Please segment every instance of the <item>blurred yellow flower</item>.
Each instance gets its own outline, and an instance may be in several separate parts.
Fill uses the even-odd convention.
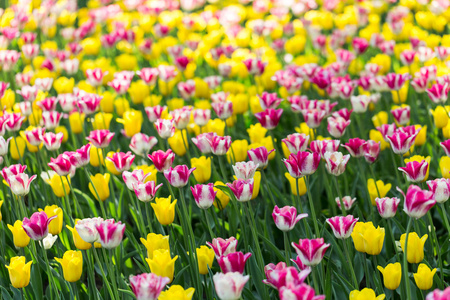
[[[109,185],[110,175],[109,173],[101,174],[97,173],[99,174],[95,174],[95,176],[91,175],[90,178],[92,182],[93,183],[89,183],[89,189],[94,196],[98,201],[104,201],[110,196],[110,192]]]

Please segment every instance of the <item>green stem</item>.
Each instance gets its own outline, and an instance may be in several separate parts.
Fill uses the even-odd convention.
[[[283,232],[284,240],[285,251],[285,255],[286,265],[289,266],[290,264],[290,258],[291,254],[290,247],[288,232],[284,231],[286,232]]]
[[[338,182],[337,177],[338,176],[332,176],[334,180],[337,193],[341,205],[341,209],[344,216],[348,215],[347,214],[346,209],[344,204],[342,195],[340,191]]]
[[[404,248],[403,261],[403,268],[404,278],[407,296],[406,299],[412,299],[411,296],[411,292],[409,278],[408,267],[407,256],[407,252],[409,233],[411,228],[412,222],[412,218],[409,218],[407,225],[406,231],[406,235]]]
[[[92,248],[94,255],[95,259],[96,259],[100,269],[103,279],[103,281],[106,285],[108,291],[110,295],[111,299],[115,299],[115,296],[111,288],[109,281],[106,276],[105,272],[103,268],[102,262],[99,257],[97,253],[97,251],[94,245],[95,244],[92,244]]]
[[[349,264],[351,272],[352,279],[354,284],[354,287],[357,291],[359,288],[358,282],[357,280],[353,266],[352,261],[350,256],[349,251],[346,240],[342,240],[344,246],[344,250],[346,257],[348,265]]]
[[[300,178],[298,178],[297,177],[296,182],[297,200],[300,211],[302,214],[304,213],[303,208],[301,201],[301,197],[299,191],[299,182]],[[304,229],[306,233],[308,238],[311,238],[312,236],[310,229],[310,227],[308,226],[306,218],[302,218],[304,226]]]
[[[438,239],[436,233],[432,218],[430,211],[428,211],[427,214],[428,219],[430,224],[432,236],[435,242],[434,243],[436,246],[436,250],[438,258],[438,263],[440,271],[439,273],[440,277],[440,281],[439,286],[440,289],[443,289],[444,278],[443,276],[444,272],[443,265],[443,261],[441,255],[441,251]],[[405,252],[406,250],[406,243],[405,245]]]
[[[310,180],[310,176],[306,176],[307,190],[308,198],[311,212],[314,226],[315,230],[316,237],[317,239],[320,235],[320,233],[316,216],[314,204],[312,197],[310,188],[311,188]]]
[[[215,236],[213,232],[212,233],[212,228],[210,222],[210,221],[206,212],[206,210],[202,209],[203,218],[207,221],[206,222],[208,229],[211,239],[211,240],[215,238]]]

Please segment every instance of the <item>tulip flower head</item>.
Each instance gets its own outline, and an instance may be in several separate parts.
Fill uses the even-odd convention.
[[[349,159],[350,159],[350,155],[344,155],[340,152],[330,152],[326,151],[324,155],[325,160],[326,164],[326,170],[331,174],[335,176],[339,176],[340,175],[344,172]]]
[[[137,300],[157,300],[160,294],[165,287],[170,281],[169,277],[164,277],[156,275],[152,273],[144,273],[142,274],[133,276],[132,274],[130,277],[130,284],[132,288],[133,292],[136,296]]]
[[[423,190],[419,187],[415,185],[410,185],[407,190],[406,194],[399,188],[397,186],[397,190],[403,194],[404,198],[404,211],[408,216],[413,218],[418,219],[424,216],[436,203],[433,192],[429,191]]]
[[[337,239],[345,239],[349,238],[353,230],[354,226],[355,226],[359,219],[360,218],[355,218],[351,215],[348,215],[344,217],[342,216],[337,216],[330,218],[329,218],[325,221],[329,224],[333,231],[333,233]]]
[[[110,132],[111,131],[104,129],[100,129],[102,130],[95,130],[91,131],[89,135],[89,136],[85,138],[92,143],[96,148],[104,148],[108,147],[111,141],[115,134],[116,133]]]
[[[428,237],[427,233],[421,237],[419,237],[417,233],[413,232],[409,233],[408,238],[407,259],[409,263],[421,263],[424,258],[424,246],[426,241]],[[406,233],[401,235],[400,240],[400,245],[403,251],[404,251],[405,247],[406,237]]]
[[[400,202],[400,199],[396,197],[390,198],[389,197],[379,198],[377,197],[375,200],[378,212],[382,218],[387,219],[394,217],[396,213],[398,206]]]
[[[280,120],[281,116],[283,112],[283,109],[275,109],[269,108],[261,112],[255,114],[255,116],[258,120],[261,125],[268,130],[272,130],[272,129],[276,128]]]
[[[413,274],[414,278],[415,281],[418,288],[425,291],[431,288],[433,284],[433,278],[437,270],[435,267],[432,271],[426,264],[421,264],[420,263],[416,273]],[[428,300],[428,296],[427,299]]]
[[[224,137],[216,135],[213,135],[210,140],[208,139],[211,151],[214,155],[220,155],[218,156],[224,155],[227,153],[231,145],[231,136],[224,136]]]
[[[427,161],[425,160],[420,161],[422,162],[414,161],[407,162],[405,167],[399,167],[398,170],[404,173],[408,181],[416,183],[417,182],[421,182],[425,180],[426,180],[427,171],[429,166]]]
[[[445,300],[450,298],[450,287],[449,287],[442,291],[438,289],[436,289],[428,294],[426,298],[426,300]]]
[[[450,195],[450,180],[446,178],[440,178],[433,180],[429,180],[426,182],[430,191],[434,193],[434,197],[437,203],[444,203],[449,199]]]
[[[311,271],[309,268],[298,272],[295,267],[288,267],[285,262],[281,262],[276,265],[271,263],[265,266],[264,271],[267,279],[263,280],[264,283],[278,290],[283,287],[291,285],[297,285],[302,284]]]
[[[173,136],[175,132],[175,128],[173,119],[168,120],[166,119],[157,119],[154,124],[159,136],[163,139],[168,139],[168,138]]]
[[[134,153],[143,157],[147,156],[148,154],[151,150],[158,142],[156,137],[146,135],[146,134],[141,133],[137,133],[131,138],[130,147],[130,148]]]
[[[233,183],[227,183],[227,185],[236,197],[237,201],[242,202],[246,202],[251,200],[253,192],[254,184],[254,178],[246,180],[240,179],[235,180]]]
[[[400,285],[401,280],[402,276],[401,264],[397,262],[393,264],[389,264],[384,268],[380,266],[376,267],[383,275],[384,286],[388,289],[391,290],[396,290]]]
[[[250,277],[246,274],[245,276],[238,272],[230,272],[228,273],[216,273],[213,278],[215,289],[217,295],[220,300],[236,300],[240,299],[243,290]]]
[[[135,156],[130,153],[132,152],[123,153],[125,152],[117,152],[119,153],[114,153],[112,157],[106,157],[106,161],[107,160],[111,161],[118,172],[121,173],[125,171],[127,171],[131,168],[131,164],[133,163]]]
[[[352,198],[351,196],[345,196],[343,197],[342,198],[342,202],[346,211],[350,210],[353,206],[353,205],[356,201],[356,198]],[[339,197],[338,197],[334,199],[339,209],[343,209],[341,207],[341,201]]]
[[[30,277],[31,267],[32,261],[26,263],[26,258],[23,256],[16,256],[11,258],[9,266],[5,266],[8,270],[11,283],[12,286],[17,289],[27,287],[30,281]]]
[[[69,250],[64,253],[63,258],[56,258],[54,259],[62,265],[63,271],[64,279],[69,282],[75,282],[79,280],[82,274],[83,260],[82,251],[75,251]]]
[[[211,241],[213,242],[206,242],[207,245],[213,249],[215,253],[216,259],[219,259],[220,257],[228,255],[228,254],[236,252],[237,242],[238,242],[236,238],[232,237],[228,238],[229,239],[215,238]]]
[[[297,210],[295,207],[291,206],[287,206],[280,208],[277,206],[275,206],[272,215],[273,218],[276,226],[280,231],[286,232],[292,230],[296,223],[302,219],[308,216],[306,213],[297,215]]]
[[[396,130],[392,135],[388,135],[386,136],[390,143],[392,151],[396,154],[402,155],[408,152],[411,147],[413,146],[418,133],[412,134],[406,133],[399,130]]]
[[[372,222],[357,222],[353,229],[353,231],[351,234],[355,247],[357,251],[371,255],[378,255],[381,251],[383,247],[385,232],[384,228],[379,227],[375,228]]]
[[[158,190],[163,184],[156,185],[155,181],[151,181],[144,183],[142,182],[138,182],[134,184],[134,190],[137,197],[140,201],[144,202],[148,202],[152,201],[155,197]]]
[[[169,225],[173,223],[175,215],[175,207],[177,202],[176,198],[172,203],[171,200],[171,196],[167,197],[169,198],[157,198],[155,199],[155,203],[151,203],[152,208],[153,206],[154,211],[159,223],[162,225]]]
[[[122,241],[125,230],[126,225],[121,223],[122,222],[117,222],[113,219],[107,219],[109,220],[104,220],[96,224],[95,227],[98,233],[99,241],[103,248],[109,249],[113,249],[117,247]]]
[[[170,167],[169,169],[164,171],[164,175],[170,184],[175,187],[179,188],[184,187],[188,182],[190,174],[196,169],[194,168],[189,169],[186,165],[179,165],[174,168]]]
[[[212,183],[205,184],[207,185],[198,184],[190,188],[192,192],[195,201],[198,207],[202,209],[207,209],[211,207],[212,206],[217,193],[214,189],[214,184]]]
[[[292,245],[303,263],[308,266],[315,266],[319,264],[323,258],[324,255],[330,244],[325,243],[323,238],[318,238],[314,239],[300,239],[298,243],[292,242]]]
[[[273,151],[274,153],[275,149],[268,151],[266,147],[262,146],[260,147],[248,150],[247,153],[250,161],[252,161],[256,164],[258,164],[258,168],[260,169],[264,169],[267,167],[269,160],[269,156]]]
[[[148,155],[148,157],[153,163],[156,169],[160,172],[164,172],[170,168],[171,168],[172,164],[174,160],[175,156],[175,155],[170,148],[166,151],[158,150],[153,152],[153,153]]]
[[[241,179],[245,180],[252,179],[254,176],[259,164],[255,164],[252,160],[248,162],[237,162],[234,166],[233,164],[233,169],[235,173],[237,179]]]
[[[35,241],[39,241],[45,238],[48,234],[48,224],[58,216],[55,215],[48,218],[46,213],[42,211],[43,212],[34,212],[30,219],[26,218],[25,217],[22,223],[22,226],[28,236]]]
[[[314,294],[316,293],[314,289],[310,286],[304,283],[303,283],[299,285],[289,284],[288,286],[282,287],[280,288],[279,293],[280,300],[299,299],[317,300],[321,300],[325,299],[325,295],[318,295]]]

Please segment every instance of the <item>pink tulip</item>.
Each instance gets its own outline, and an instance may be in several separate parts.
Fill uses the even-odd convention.
[[[302,133],[296,133],[288,135],[285,139],[281,140],[288,148],[291,153],[295,154],[301,151],[305,151],[307,149],[309,141],[310,136]]]
[[[152,273],[144,273],[136,276],[131,275],[129,279],[130,280],[130,284],[134,294],[136,295],[137,300],[157,300],[160,294],[167,284],[170,283],[170,279],[167,277],[163,277],[156,275]]]
[[[382,218],[386,219],[394,217],[397,211],[398,206],[400,202],[400,199],[396,197],[390,198],[389,197],[379,198],[377,197],[375,200],[378,212]]]
[[[324,154],[327,152],[336,152],[339,150],[340,142],[339,140],[315,140],[310,143],[310,147],[311,151],[315,153],[319,153],[324,160]]]
[[[302,284],[311,271],[310,269],[305,269],[304,271],[298,272],[295,267],[288,267],[285,262],[281,262],[276,265],[271,263],[265,266],[264,271],[267,279],[263,280],[264,283],[278,290],[283,287],[287,286],[291,284],[296,285]]]
[[[268,151],[267,152],[267,148],[263,146],[260,147],[248,150],[247,153],[250,161],[253,161],[254,163],[259,165],[259,169],[265,169],[267,166],[269,161],[268,158],[271,153],[275,151],[275,149]]]
[[[222,77],[221,76],[211,75],[213,76],[208,76],[202,79],[208,84],[208,87],[212,90],[216,89],[220,85],[222,81]]]
[[[267,108],[275,109],[278,107],[282,100],[281,98],[278,98],[277,93],[273,93],[263,92],[262,95],[258,96],[261,107],[264,110],[269,109]]]
[[[96,69],[87,69],[85,73],[87,80],[89,84],[95,87],[99,86],[102,84],[103,78],[108,72],[107,71],[103,72],[102,69],[98,68],[94,68]]]
[[[195,81],[193,80],[187,80],[186,82],[182,82],[178,83],[177,87],[180,94],[183,99],[187,100],[195,96],[195,89],[196,91]]]
[[[175,132],[174,121],[175,120],[159,119],[158,118],[154,124],[157,131],[159,135],[162,139],[168,139],[168,138],[173,136]]]
[[[158,69],[154,68],[143,68],[135,73],[148,85],[153,86],[155,85],[159,74]]]
[[[420,77],[416,77],[411,81],[411,85],[417,93],[422,93],[426,91],[427,91],[428,85],[428,80],[426,77],[422,76]]]
[[[310,175],[316,172],[320,162],[320,154],[313,152],[314,153],[303,151],[305,152],[299,152],[296,154],[290,154],[289,159],[282,159],[290,175],[295,178],[299,178]]]
[[[4,117],[3,115],[4,121],[4,125],[7,131],[11,132],[15,132],[19,131],[25,118],[24,116],[23,116],[19,113],[5,113]],[[44,113],[43,116],[44,118]]]
[[[292,242],[292,245],[295,249],[301,260],[305,265],[310,266],[314,266],[319,264],[323,258],[326,251],[330,245],[325,243],[323,238],[319,238],[315,239],[300,239],[298,244]]]
[[[25,173],[21,173],[16,175],[12,175],[8,177],[9,185],[12,193],[17,196],[24,196],[28,194],[30,190],[30,186],[32,181],[38,176],[34,175],[30,177],[26,174]]]
[[[368,162],[370,164],[374,163],[377,159],[379,155],[380,151],[380,142],[376,142],[372,140],[368,140],[363,146],[363,150],[364,154],[363,155],[367,163]]]
[[[158,142],[156,137],[146,135],[146,134],[142,133],[138,133],[132,136],[129,147],[134,153],[143,157],[145,157],[149,152]]]
[[[326,162],[326,170],[331,174],[337,176],[341,175],[345,170],[347,164],[350,158],[350,155],[344,155],[340,152],[327,152],[324,154],[324,158]]]
[[[366,112],[369,105],[371,101],[371,99],[369,96],[365,95],[361,95],[357,96],[351,96],[350,100],[354,112],[359,114],[364,113]]]
[[[255,116],[263,127],[269,130],[276,128],[280,120],[281,116],[283,112],[283,109],[270,109],[270,108],[255,114]]]
[[[241,252],[233,252],[226,255],[223,255],[218,258],[218,262],[221,269],[223,273],[229,273],[238,272],[241,274],[243,274],[245,266],[246,261],[252,256],[252,253],[248,253],[244,254]]]
[[[366,143],[366,141],[359,138],[351,138],[353,139],[349,139],[349,142],[342,146],[347,149],[351,156],[357,158],[362,157],[364,154],[364,146]]]
[[[327,129],[331,136],[335,137],[333,138],[338,138],[342,137],[345,133],[346,128],[350,125],[351,121],[349,119],[348,121],[341,117],[336,117],[338,118],[332,117],[328,117],[327,120],[328,122]]]
[[[45,238],[48,234],[48,226],[51,221],[57,217],[56,215],[49,218],[46,213],[42,211],[43,212],[37,212],[33,213],[30,219],[24,217],[22,226],[26,234],[32,239],[36,241],[39,241]]]
[[[86,114],[86,115],[90,115],[98,111],[102,97],[96,94],[89,93],[85,93],[83,94],[78,96],[79,98],[76,104],[80,112]]]
[[[395,109],[391,110],[391,112],[394,118],[397,123],[403,126],[408,124],[410,120],[410,108],[409,106],[405,106],[403,107],[399,107]]]
[[[71,157],[64,153],[59,155],[56,159],[52,158],[50,158],[51,162],[47,164],[49,165],[48,166],[60,176],[66,176],[70,174],[75,172],[75,166],[71,164],[70,158]]]
[[[406,193],[406,194],[399,188],[397,186],[397,190],[403,194],[405,200],[404,205],[404,211],[408,216],[413,218],[418,219],[424,216],[436,203],[433,192],[425,190],[423,190],[419,187],[415,185],[410,185]]]
[[[8,184],[9,185],[10,183],[9,177],[10,179],[10,177],[18,175],[24,173],[24,172],[27,168],[27,166],[26,165],[16,164],[15,165],[11,165],[2,169],[1,173],[3,177]]]
[[[147,202],[152,201],[155,197],[158,190],[163,184],[156,185],[155,181],[150,181],[145,183],[141,182],[138,182],[134,184],[134,190],[136,195],[139,200],[143,202]]]
[[[149,120],[151,123],[155,123],[158,119],[160,119],[163,112],[168,107],[164,106],[156,105],[157,106],[149,107],[145,107],[145,110]]]
[[[322,121],[326,115],[326,111],[317,109],[305,109],[301,111],[301,112],[305,121],[309,128],[314,129],[319,127]]]
[[[122,177],[125,183],[125,184],[129,190],[134,190],[134,185],[140,183],[144,182],[145,180],[151,173],[145,174],[144,176],[144,173],[142,169],[136,169],[131,172],[125,171],[122,173]]]
[[[390,90],[400,90],[404,83],[411,78],[410,74],[406,73],[402,74],[390,73],[385,76],[384,80]]]
[[[178,73],[175,67],[174,66],[166,65],[159,65],[157,68],[159,75],[159,77],[162,81],[167,82],[168,82],[174,78]]]
[[[211,105],[219,119],[224,120],[225,120],[232,116],[233,112],[233,103],[230,101],[227,101],[223,102],[213,102]]]
[[[51,111],[56,110],[56,106],[58,102],[58,99],[55,97],[49,97],[35,103],[44,111]]]
[[[448,83],[444,83],[443,85],[438,83],[434,83],[430,88],[426,90],[429,97],[434,103],[439,104],[443,104],[447,101],[450,88]]]
[[[383,124],[380,126],[375,128],[381,133],[382,137],[383,135],[384,140],[388,142],[390,140],[386,137],[393,135],[396,130],[396,124],[394,123],[390,124]]]
[[[408,152],[414,143],[417,136],[417,133],[412,135],[398,130],[391,135],[387,136],[388,141],[389,140],[391,147],[392,151],[396,154],[403,155]]]
[[[206,125],[211,118],[211,110],[209,109],[194,109],[193,111],[194,123],[199,126],[201,127]]]
[[[449,199],[450,195],[450,180],[446,178],[440,178],[433,180],[429,180],[426,182],[430,191],[434,193],[434,197],[437,203],[444,203]]]
[[[450,139],[445,141],[444,141],[440,143],[440,144],[444,151],[446,155],[450,157]]]
[[[21,87],[21,90],[17,90],[16,93],[22,96],[25,102],[32,102],[36,99],[38,91],[37,87],[28,85],[25,85]]]
[[[254,75],[261,76],[264,71],[267,64],[267,63],[262,62],[261,59],[257,58],[247,58],[249,59],[245,59],[243,62],[247,69],[250,75]]]
[[[332,116],[335,118],[341,117],[347,121],[349,121],[351,116],[352,111],[353,112],[352,108],[351,110],[348,110],[347,108],[343,108],[339,110],[332,113]]]
[[[115,153],[110,157],[106,157],[106,159],[114,164],[114,166],[119,173],[121,173],[130,169],[135,157],[134,154],[133,156],[129,150],[127,153],[121,152]]]
[[[191,139],[194,144],[195,144],[202,154],[208,154],[212,152],[211,143],[212,145],[212,140],[216,133],[210,132],[209,133],[205,133],[197,135],[197,137]]]
[[[304,283],[303,283],[299,285],[295,285],[291,284],[285,287],[281,287],[279,291],[279,294],[280,300],[321,300],[325,299],[325,295],[316,295],[314,289],[308,285]]]
[[[399,167],[398,170],[402,172],[406,175],[407,180],[413,182],[420,182],[424,181],[427,174],[428,168],[428,163],[425,159],[420,162],[414,161],[407,162],[405,167]]]
[[[182,107],[184,108],[172,110],[171,114],[174,122],[175,127],[178,129],[185,129],[187,126],[190,120],[191,112],[191,108],[189,107]]]
[[[102,130],[95,130],[91,131],[89,135],[89,136],[85,138],[92,143],[96,148],[104,148],[108,147],[111,141],[115,134],[115,133],[109,131],[109,130],[104,129]]]
[[[113,249],[117,247],[122,241],[125,230],[126,225],[121,223],[122,222],[117,222],[113,219],[109,219],[101,222],[95,225],[96,230],[98,231],[99,241],[104,249]]]
[[[9,138],[5,140],[6,139],[2,136],[0,136],[0,156],[2,156],[2,157],[8,154],[9,150],[9,143],[12,138],[12,137]]]
[[[403,65],[410,66],[414,61],[416,55],[416,51],[407,49],[407,50],[402,51],[400,54],[400,59]]]
[[[164,171],[164,175],[170,184],[175,187],[180,188],[185,186],[188,182],[190,174],[196,169],[194,168],[189,169],[186,165],[179,165],[174,168],[170,167],[166,170]]]
[[[42,138],[42,141],[44,145],[48,151],[54,151],[58,150],[61,146],[62,141],[64,137],[64,133],[60,132],[56,134],[52,132],[48,132],[44,134]]]
[[[291,259],[291,260],[297,268],[301,271],[308,270],[310,273],[311,271],[311,267],[308,266],[303,263],[298,255],[297,255],[296,259]]]
[[[25,137],[28,142],[29,143],[34,146],[39,146],[42,142],[45,131],[45,128],[37,127],[30,130],[25,130],[24,133]]]
[[[75,168],[78,168],[86,166],[90,161],[90,156],[91,144],[87,144],[78,149],[74,152],[72,152],[68,154],[69,158],[70,161]]]
[[[232,183],[227,183],[227,185],[236,197],[237,201],[242,202],[246,202],[251,200],[253,192],[254,184],[254,180],[252,179],[245,180],[241,179],[237,179]]]
[[[446,300],[450,299],[450,287],[447,287],[446,289],[442,291],[438,289],[436,289],[428,294],[426,297],[426,300]]]
[[[83,241],[90,243],[98,242],[99,238],[99,233],[97,229],[97,226],[101,224],[104,220],[99,217],[95,217],[97,218],[87,218],[80,220],[76,223],[75,228]]]
[[[306,213],[297,215],[297,210],[295,207],[291,206],[286,206],[281,208],[281,209],[276,206],[275,206],[273,210],[272,216],[274,220],[276,227],[280,230],[284,232],[286,232],[292,230],[298,221],[308,216]]]
[[[169,149],[165,152],[161,150],[154,151],[153,153],[148,155],[148,157],[153,163],[155,167],[159,172],[163,172],[165,171],[171,167],[174,160],[175,156],[171,149]]]
[[[54,130],[57,126],[58,128],[61,119],[62,119],[63,116],[64,115],[56,111],[44,111],[42,114],[42,120],[45,128],[49,130]]]
[[[351,209],[353,205],[356,201],[356,198],[351,198],[351,196],[345,196],[341,198],[344,205],[345,210],[347,211]],[[340,209],[342,210],[341,206],[341,202],[339,197],[336,197],[335,200],[336,203],[339,208]]]
[[[210,244],[210,242],[206,242],[207,245],[213,249],[215,253],[216,259],[218,259],[223,256],[225,256],[231,253],[236,252],[237,242],[238,242],[236,238],[232,237],[231,237],[227,239],[218,238],[214,238]]]
[[[216,273],[213,278],[215,289],[217,295],[220,300],[237,300],[241,299],[241,295],[244,288],[249,279],[248,275],[245,276],[238,272],[232,272],[224,274],[222,273]]]
[[[334,236],[338,239],[345,239],[349,238],[351,234],[356,223],[357,221],[358,223],[359,218],[355,218],[351,215],[348,215],[344,217],[342,216],[337,216],[330,218],[329,218],[325,221],[329,224],[333,231]]]
[[[213,135],[210,141],[209,142],[212,153],[219,156],[224,155],[227,153],[231,145],[231,136],[221,136]]]
[[[254,163],[253,161],[248,161],[250,162],[238,162],[237,161],[235,165],[233,165],[233,169],[235,173],[237,179],[241,179],[245,180],[252,179],[254,176],[257,169],[259,165]]]
[[[203,184],[198,184],[192,187],[192,185],[190,188],[192,192],[195,202],[199,208],[203,209],[207,209],[211,207],[212,206],[215,199],[217,193],[218,192],[214,190],[214,184],[212,183],[207,183],[209,184],[201,185]]]
[[[58,101],[63,111],[69,113],[75,110],[76,108],[77,101],[77,97],[73,94],[72,93],[69,93],[65,94],[59,94],[58,97]]]

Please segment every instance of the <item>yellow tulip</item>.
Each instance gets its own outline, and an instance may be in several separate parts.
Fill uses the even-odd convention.
[[[26,143],[25,139],[20,136],[17,136],[17,137],[10,140],[10,145],[9,143],[11,157],[15,160],[19,160],[20,158],[24,156],[25,149],[26,147]]]
[[[212,267],[215,255],[214,250],[206,246],[200,246],[200,247],[196,249],[198,264],[200,274],[204,275],[208,274],[208,265],[210,269]]]
[[[71,130],[72,133],[77,134],[81,133],[83,132],[85,116],[84,114],[80,114],[79,112],[71,112],[69,116],[69,122]]]
[[[229,163],[233,163],[245,161],[247,158],[248,141],[246,140],[236,140],[231,143],[231,146],[227,153],[227,159]]]
[[[108,129],[110,128],[110,124],[113,117],[114,116],[110,113],[106,113],[100,112],[96,114],[95,113],[94,119],[93,117],[92,123],[94,130]]]
[[[226,186],[223,182],[217,181],[214,184],[214,191],[216,191],[217,192],[216,197],[213,203],[214,206],[219,209],[222,210],[228,205],[230,198],[227,194],[226,194],[220,189],[215,186],[227,187]]]
[[[298,194],[297,192],[296,179],[293,177],[287,172],[286,171],[285,176],[288,180],[290,184],[293,195],[297,196]],[[299,186],[300,196],[302,196],[306,194],[307,190],[306,184],[304,179],[303,177],[299,179],[299,183],[298,184]]]
[[[448,123],[449,119],[448,112],[447,114],[446,110],[449,111],[449,107],[444,108],[443,106],[437,106],[435,110],[431,110],[431,112],[434,118],[434,123],[437,128],[441,129],[445,127]]]
[[[57,235],[62,232],[63,220],[63,210],[59,207],[57,205],[53,205],[51,206],[47,206],[43,209],[45,210],[39,209],[39,211],[44,211],[48,217],[49,218],[55,216],[57,217],[48,225],[49,234],[50,233],[53,235]]]
[[[220,136],[224,136],[225,124],[225,123],[223,120],[219,119],[210,119],[207,124],[206,126],[207,130],[204,128],[203,127],[203,132],[213,132]]]
[[[425,144],[426,143],[427,131],[427,126],[425,125],[423,126],[419,125],[415,125],[416,130],[420,129],[420,130],[417,136],[414,144],[417,146],[421,146]]]
[[[372,205],[376,205],[375,199],[378,197],[381,198],[385,197],[386,195],[390,190],[392,186],[390,183],[384,184],[385,183],[381,180],[377,180],[375,185],[375,180],[371,178],[367,180],[367,185]]]
[[[243,114],[248,111],[249,105],[249,97],[247,94],[243,93],[239,93],[239,94],[229,96],[229,100],[233,103],[233,113],[238,114]]]
[[[53,81],[53,88],[55,89],[58,94],[63,94],[72,93],[74,88],[75,82],[74,78],[71,78],[69,79],[65,77],[59,77]]]
[[[372,222],[357,222],[351,235],[352,238],[357,251],[371,255],[378,255],[381,251],[383,247],[384,240],[385,234],[385,229],[379,227],[375,228]]]
[[[131,137],[140,132],[142,127],[143,121],[143,116],[141,111],[135,110],[130,110],[125,112],[124,112],[122,117],[123,118],[115,120],[119,123],[123,124],[124,126],[124,132],[126,136]]]
[[[150,203],[153,208],[156,216],[158,220],[161,225],[169,225],[173,223],[175,215],[175,206],[177,202],[176,198],[172,203],[171,200],[171,196],[167,197],[169,198],[157,198],[155,199],[155,203]]]
[[[65,196],[65,195],[70,193],[70,186],[66,176],[60,176],[54,172],[49,171],[47,172],[43,172],[41,176],[44,180],[45,183],[50,185],[55,195],[60,198]],[[48,176],[52,176],[49,179]],[[63,184],[64,182],[64,186],[63,188]],[[70,181],[70,176],[69,179]]]
[[[97,38],[92,37],[88,37],[81,41],[82,51],[84,54],[88,55],[97,56],[99,53],[101,47],[101,43],[99,39]]]
[[[93,244],[85,242],[80,236],[77,231],[76,228],[71,227],[68,225],[66,225],[66,228],[70,231],[71,231],[73,237],[73,241],[76,248],[82,250],[87,250],[91,248]],[[76,220],[75,223],[76,224],[79,220]]]
[[[167,101],[167,105],[169,110],[172,111],[176,109],[181,109],[184,105],[185,104],[183,99],[179,98],[172,98],[172,99]],[[164,83],[163,84],[164,86]]]
[[[69,137],[69,134],[67,128],[64,126],[60,125],[55,128],[55,132],[56,134],[60,132],[64,133],[63,134],[63,136],[62,143],[66,143]]]
[[[140,240],[147,250],[148,258],[152,259],[153,257],[153,252],[156,250],[170,250],[169,241],[169,236],[164,236],[160,234],[150,233],[147,235],[147,239],[141,238]]]
[[[145,107],[149,106],[153,107],[160,104],[163,96],[157,95],[151,94],[153,95],[150,95],[144,99],[144,105]]]
[[[187,136],[187,131],[185,130],[176,130],[173,136],[167,139],[170,147],[177,156],[184,156],[189,148]],[[182,133],[183,132],[184,139],[183,141]]]
[[[385,111],[380,111],[379,113],[375,114],[372,118],[373,125],[376,127],[378,127],[384,124],[387,124],[388,122],[388,113]]]
[[[427,290],[431,288],[433,284],[433,278],[437,270],[435,267],[432,271],[426,264],[421,263],[418,268],[417,273],[413,274],[417,287],[422,290]]]
[[[102,98],[103,97],[100,103],[100,108],[102,112],[107,113],[113,113],[114,111],[114,102],[115,94],[109,91],[106,91],[101,94]]]
[[[407,81],[400,89],[397,94],[397,91],[391,91],[392,98],[393,102],[397,104],[406,102],[408,93],[409,81]],[[399,100],[399,96],[400,94],[400,98]]]
[[[196,77],[195,79],[194,77],[195,85],[195,97],[198,98],[210,98],[210,90],[208,85],[202,78]]]
[[[101,174],[99,173],[94,176],[92,174],[90,177],[92,183],[89,183],[89,189],[94,196],[98,201],[105,201],[110,195],[109,182],[110,178],[110,174],[109,173]]]
[[[118,116],[122,117],[125,112],[130,110],[130,105],[128,100],[124,98],[119,98],[114,101],[114,105],[116,112]]]
[[[378,296],[377,297],[374,290],[368,288],[364,288],[362,291],[354,290],[350,293],[349,298],[349,300],[381,300],[385,299],[385,294],[382,294]]]
[[[444,156],[440,158],[439,165],[442,176],[442,177],[446,178],[450,178],[450,157],[446,156]]]
[[[99,148],[97,148],[93,145],[91,143],[90,154],[90,164],[94,167],[98,167],[100,163],[103,165],[105,165],[105,160],[103,156],[103,150]]]
[[[254,177],[253,176],[254,182],[253,192],[252,195],[251,200],[255,199],[259,194],[260,189],[261,177],[261,173],[260,171],[256,171]]]
[[[172,285],[168,290],[161,292],[160,297],[159,295],[158,300],[174,300],[172,299],[181,300],[191,300],[194,294],[195,290],[194,288],[189,288],[185,290],[182,286],[178,285]]]
[[[146,260],[150,268],[151,272],[159,276],[166,277],[170,278],[170,282],[172,282],[174,273],[174,266],[176,259],[177,261],[178,256],[176,256],[172,259],[170,255],[170,251],[168,250],[161,249],[153,251],[153,258],[147,258]]]
[[[141,80],[134,82],[132,82],[129,89],[128,90],[131,100],[134,104],[141,104],[145,101],[143,100],[150,95],[150,89],[147,84]]]
[[[420,238],[416,232],[412,232],[410,233],[409,234],[408,240],[407,255],[407,259],[409,263],[420,263],[424,258],[424,245],[428,237],[427,233]],[[404,250],[406,237],[406,233],[401,235],[400,242],[401,247],[404,252]]]
[[[134,168],[134,170],[140,169],[143,170],[145,176],[146,175],[147,175],[146,179],[144,181],[145,183],[150,181],[154,181],[156,185],[157,181],[157,171],[154,165],[149,165],[151,166],[146,165],[142,165]]]
[[[135,55],[131,55],[125,53],[120,55],[115,58],[115,61],[120,70],[132,70],[136,69],[138,62],[137,63],[137,58]]]
[[[26,233],[22,226],[22,221],[20,220],[16,220],[13,226],[9,224],[7,225],[10,231],[12,232],[13,236],[13,242],[15,247],[20,248],[22,248],[27,247],[30,241],[30,238]]]
[[[69,282],[75,282],[79,280],[82,274],[83,260],[82,251],[77,251],[69,250],[64,253],[63,258],[56,258],[54,259],[62,265],[63,271],[64,279]]]
[[[18,288],[22,288],[28,286],[30,279],[30,274],[32,261],[26,263],[26,258],[23,256],[16,256],[11,258],[10,265],[6,267],[8,270],[11,283],[13,287]]]
[[[384,268],[380,266],[376,267],[383,275],[383,279],[384,285],[387,289],[392,290],[396,290],[399,286],[401,282],[402,272],[401,268],[401,264],[397,262],[393,264],[389,264]]]
[[[206,158],[205,156],[202,156],[198,158],[191,158],[191,166],[192,168],[196,168],[193,172],[194,178],[200,183],[204,183],[208,181],[211,177],[211,159],[210,157]]]
[[[11,89],[7,89],[4,94],[0,101],[0,104],[6,109],[10,109],[14,106],[15,100],[15,93]]]

